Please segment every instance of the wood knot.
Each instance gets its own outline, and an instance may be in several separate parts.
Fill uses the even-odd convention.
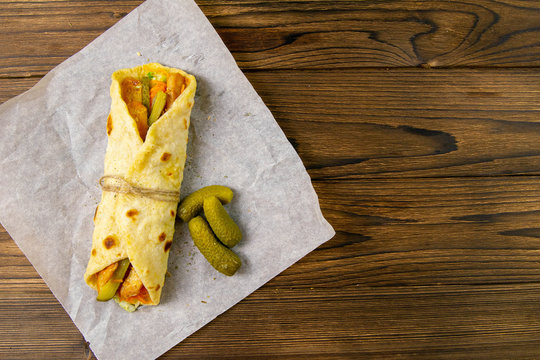
[[[126,16],[127,14],[127,12],[113,12],[112,14],[112,18],[119,19],[120,19]]]

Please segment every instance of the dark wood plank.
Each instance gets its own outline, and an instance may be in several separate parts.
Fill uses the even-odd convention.
[[[461,286],[396,288],[349,288],[344,294],[315,288],[307,290],[271,288],[271,283],[186,340],[181,346],[177,346],[164,355],[162,359],[189,359],[193,358],[234,359],[389,359],[397,358],[428,359],[508,359],[533,358],[538,355],[537,341],[540,334],[537,307],[540,292],[538,285],[478,287],[473,289]]]
[[[58,302],[44,282],[21,251],[11,239],[4,228],[0,226],[0,294],[0,355],[0,359],[35,359],[39,358],[52,359],[85,359],[89,351],[83,338],[67,314]]]
[[[179,345],[168,352],[163,358],[237,358],[241,359],[270,357],[284,359],[313,357],[317,359],[370,358],[386,358],[399,355],[426,358],[454,359],[472,356],[500,358],[534,356],[537,350],[536,343],[539,333],[536,305],[540,294],[538,285],[501,285],[485,287],[446,286],[397,288],[353,286],[341,286],[341,291],[314,284],[310,287],[278,284],[277,279],[269,283]],[[76,329],[43,285],[30,286],[23,294],[17,289],[10,289],[10,284],[0,283],[4,295],[0,301],[0,310],[3,339],[0,350],[3,359],[19,359],[26,354],[29,358],[38,353],[46,353],[48,358],[83,358],[85,347]],[[18,327],[9,326],[15,315],[19,315]],[[344,317],[341,311],[349,315]]]
[[[0,46],[3,50],[0,56],[0,77],[14,77],[38,75],[43,75],[60,63],[80,50],[140,4],[143,1],[50,1],[46,0],[30,1],[23,1],[1,0],[0,5],[0,28],[2,32],[0,39]]]
[[[523,67],[540,65],[540,45],[537,40],[540,35],[540,1],[509,0],[505,1],[486,0],[476,1],[381,1],[234,1],[198,0],[199,4],[243,69],[318,69],[374,67],[399,67],[424,66],[432,67],[469,66]],[[2,28],[0,66],[0,76],[5,77],[33,75],[42,75],[80,49],[141,3],[143,1],[24,1],[0,0],[0,23]]]
[[[318,181],[314,183],[326,218],[337,230],[340,235],[323,245],[305,262],[290,269],[291,277],[281,276],[279,281],[297,286],[314,286],[339,288],[343,286],[460,285],[524,283],[540,283],[540,269],[538,265],[540,250],[538,218],[540,214],[540,177],[487,177],[406,179],[362,179],[354,181]],[[312,272],[312,266],[318,269]]]
[[[471,355],[503,359],[514,353],[518,356],[530,356],[538,352],[537,341],[539,334],[537,305],[540,294],[540,271],[538,267],[540,229],[537,224],[540,207],[540,177],[524,177],[401,179],[366,179],[343,181],[315,181],[324,214],[338,231],[336,237],[323,245],[206,327],[170,351],[164,358],[256,358],[264,355],[279,358],[307,357],[324,358],[382,358],[400,355],[427,358],[466,358]],[[45,349],[60,356],[84,352],[84,344],[75,329],[40,279],[5,232],[0,232],[0,293],[0,329],[5,339],[0,346],[1,358],[20,358],[20,354]],[[16,320],[18,327],[8,326]]]
[[[321,246],[306,258],[289,269],[274,280],[275,286],[305,288],[314,286],[342,291],[344,287],[365,286],[426,285],[456,284],[465,285],[510,283],[540,283],[540,270],[538,266],[540,227],[537,222],[540,211],[540,177],[526,177],[395,179],[365,179],[342,181],[315,181],[314,185],[319,197],[324,215],[338,232],[335,238]],[[16,246],[10,243],[8,233],[0,233],[0,238],[5,243],[0,254],[0,278],[15,283],[32,277],[33,271],[25,268],[27,261]]]
[[[7,101],[23,93],[28,90],[36,84],[41,78],[40,76],[31,76],[33,77],[13,78],[0,78],[0,105]]]
[[[492,70],[439,70],[402,69],[398,70],[314,71],[285,71],[248,73],[249,79],[273,113],[314,179],[335,178],[423,177],[472,176],[521,174],[538,174],[540,169],[540,132],[538,98],[540,78],[535,70],[524,69]]]
[[[351,178],[430,177],[540,174],[540,109],[538,105],[540,75],[535,69],[447,70],[403,69],[388,70],[358,69],[354,70],[314,71],[280,71],[247,73],[249,79],[273,113],[287,136],[298,152],[313,179]],[[36,84],[37,78],[23,79],[0,79],[0,103]]]
[[[540,226],[536,225],[540,211],[540,146],[538,94],[540,79],[535,69],[428,70],[434,67],[523,67],[539,65],[540,1],[502,0],[416,2],[412,1],[233,1],[197,0],[203,10],[267,104],[309,170],[324,213],[338,232],[336,236],[163,356],[163,358],[254,359],[381,359],[396,358],[457,359],[538,358],[540,277]],[[0,103],[32,87],[41,76],[118,21],[143,1],[0,1],[0,47]],[[86,358],[88,351],[83,338],[23,254],[0,225],[0,359]],[[401,69],[415,65],[422,69]]]
[[[464,66],[539,66],[540,45],[537,40],[540,33],[540,2],[515,0],[497,1],[492,0],[470,1],[296,1],[238,1],[223,3],[212,0],[199,0],[198,3],[220,34],[242,68],[272,69],[307,68],[331,69],[337,67],[395,67],[424,66],[431,67]]]
[[[282,277],[290,277],[291,268],[165,354],[162,359],[260,359],[269,357],[279,359],[385,359],[397,357],[432,359],[498,359],[535,357],[538,353],[537,341],[540,333],[537,305],[540,298],[539,284],[514,284],[483,286],[448,285],[393,287],[372,287],[353,283],[330,287],[314,283],[301,285],[278,281]],[[60,358],[85,359],[87,348],[80,334],[38,276],[34,274],[32,280],[25,283],[0,280],[0,332],[2,336],[0,355],[2,359],[41,358]],[[314,252],[300,261],[300,265],[311,262]],[[320,278],[326,277],[326,273],[319,273]],[[317,268],[310,270],[317,275]],[[4,238],[2,245],[8,245]]]

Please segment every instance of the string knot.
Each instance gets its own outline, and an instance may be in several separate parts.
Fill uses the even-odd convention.
[[[140,187],[132,184],[121,176],[115,175],[105,175],[100,178],[99,183],[103,191],[135,195],[150,198],[155,200],[178,203],[180,199],[180,191],[172,191],[146,188]]]

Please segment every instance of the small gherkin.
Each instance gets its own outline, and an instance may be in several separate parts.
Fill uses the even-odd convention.
[[[220,200],[213,196],[210,196],[205,199],[203,204],[204,214],[212,230],[219,240],[225,245],[230,248],[234,247],[242,238],[242,233],[239,227],[229,215],[221,203]]]
[[[241,265],[241,260],[233,251],[226,247],[217,240],[213,234],[211,229],[207,222],[201,216],[197,216],[189,221],[188,226],[190,233],[195,245],[211,265],[218,271],[228,276],[234,275]]]
[[[204,199],[211,196],[215,196],[220,200],[222,204],[227,204],[233,199],[233,193],[231,189],[225,186],[217,185],[211,185],[200,189],[190,194],[182,200],[178,207],[177,214],[184,222],[188,222],[202,210]]]

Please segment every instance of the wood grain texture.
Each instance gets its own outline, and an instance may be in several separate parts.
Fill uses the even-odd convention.
[[[510,286],[478,287],[473,290],[461,286],[443,287],[374,288],[368,289],[356,288],[348,290],[347,295],[336,295],[329,291],[314,289],[303,292],[297,289],[272,289],[266,287],[226,313],[193,337],[185,341],[185,349],[177,347],[165,354],[162,359],[189,359],[203,354],[201,358],[276,359],[380,359],[399,358],[454,359],[487,358],[486,352],[499,353],[501,358],[523,358],[536,355],[536,342],[540,330],[537,324],[536,306],[539,294],[537,286]],[[519,306],[521,312],[493,312],[494,301],[502,308]],[[273,304],[265,314],[257,314],[256,308],[264,304]],[[224,326],[229,321],[228,331],[219,333],[213,331],[220,326]],[[338,307],[349,316],[340,316],[334,311]],[[223,357],[219,349],[225,348],[228,354]],[[349,329],[356,326],[357,332],[352,335]],[[275,338],[266,338],[269,332],[275,333]],[[248,328],[250,341],[244,340],[247,333]],[[386,328],[381,334],[381,326]]]
[[[534,69],[451,70],[401,69],[385,70],[357,69],[326,71],[268,71],[247,73],[248,78],[273,113],[282,129],[298,152],[313,179],[348,178],[430,177],[540,174],[540,109],[538,98],[540,87],[540,73]],[[36,78],[22,79],[0,79],[0,103],[36,84]]]
[[[469,66],[526,67],[540,65],[540,2],[519,0],[443,1],[239,1],[198,0],[198,4],[214,26],[242,69],[318,69],[376,67],[408,67],[412,66],[443,67]],[[90,42],[143,2],[139,1],[14,1],[2,0],[0,4],[1,47],[4,51],[0,57],[0,77],[42,75]]]
[[[537,340],[540,335],[538,304],[540,297],[540,287],[536,283],[477,285],[434,284],[430,286],[373,286],[362,284],[361,278],[365,271],[351,264],[345,272],[342,266],[335,267],[330,261],[321,262],[321,257],[335,256],[335,251],[350,254],[352,249],[343,245],[343,236],[340,232],[337,237],[315,251],[161,357],[165,359],[350,359],[354,358],[379,359],[397,358],[453,359],[488,358],[487,354],[497,354],[497,358],[530,358],[538,354]],[[19,269],[31,276],[25,281],[0,281],[0,331],[2,335],[0,350],[3,359],[69,359],[86,359],[85,344],[77,330],[38,276],[21,254]],[[315,281],[293,281],[302,277],[297,271],[299,267],[310,272]],[[359,264],[371,256],[355,252]],[[329,272],[345,280],[328,282]],[[12,276],[12,269],[1,267],[0,274]],[[0,237],[3,247],[11,241]],[[17,253],[18,248],[11,246],[10,252]]]
[[[161,357],[165,359],[528,359],[540,358],[540,263],[540,150],[539,61],[540,1],[507,0],[389,1],[248,0],[240,1],[197,0],[300,156],[312,178],[324,214],[337,231],[337,235]],[[0,104],[30,88],[49,70],[72,55],[139,5],[142,1],[0,0]],[[0,225],[0,359],[87,359],[87,344],[53,295],[5,230]]]
[[[399,356],[448,359],[497,353],[503,359],[510,355],[525,357],[537,353],[539,282],[540,231],[536,221],[540,213],[540,177],[505,177],[409,179],[367,179],[343,181],[314,181],[325,215],[338,231],[336,237],[313,252],[226,313],[170,351],[164,358],[304,358],[384,358]],[[0,321],[4,340],[0,346],[0,354],[10,346],[16,359],[23,353],[33,354],[40,347],[59,357],[72,357],[83,352],[84,346],[74,327],[25,258],[4,232],[0,236],[3,251],[0,269]],[[18,327],[8,326],[14,319],[18,319]]]
[[[60,63],[81,49],[114,24],[143,1],[39,1],[10,1],[2,0],[0,4],[0,29],[2,33],[0,40],[0,46],[3,50],[0,56],[0,77],[14,77],[38,75],[43,75]]]
[[[341,237],[322,246],[314,257],[324,265],[318,272],[319,279],[335,286],[347,286],[351,280],[358,286],[438,285],[465,284],[536,283],[540,281],[540,269],[537,262],[540,257],[540,231],[538,225],[540,214],[540,179],[536,177],[511,178],[499,177],[469,177],[465,178],[399,179],[363,179],[356,181],[333,181],[315,182],[326,218],[338,227]],[[293,271],[299,275],[308,271],[298,266]],[[308,275],[302,275],[319,286],[324,286]],[[349,270],[355,274],[345,275]]]
[[[377,321],[378,313],[371,314],[373,318],[357,320],[361,295],[372,294],[382,287],[395,290],[395,296],[410,288],[441,287],[464,286],[476,291],[478,286],[535,284],[539,283],[540,230],[536,224],[540,213],[540,178],[531,176],[504,176],[504,159],[515,172],[520,164],[532,166],[526,153],[522,162],[515,162],[513,151],[520,147],[527,152],[535,151],[537,77],[534,70],[519,69],[497,70],[395,70],[382,72],[358,69],[346,71],[274,71],[249,73],[248,77],[273,112],[285,133],[297,149],[313,178],[324,214],[338,232],[336,237],[280,275],[261,290],[265,296],[276,291],[274,299],[246,306],[243,302],[211,324],[191,337],[165,356],[190,358],[196,354],[213,359],[226,348],[233,358],[252,358],[265,353],[276,358],[315,356],[326,358],[384,357],[399,354],[431,356],[439,350],[448,358],[473,351],[478,355],[499,352],[501,346],[495,339],[505,339],[510,349],[522,348],[522,355],[531,355],[536,330],[525,329],[515,334],[479,330],[450,337],[445,335],[465,313],[455,312],[438,335],[429,336],[408,323],[399,328],[402,335],[395,335],[384,321],[371,330],[372,340],[361,337],[366,322]],[[23,343],[14,354],[29,353],[46,343],[45,348],[60,357],[84,353],[84,343],[67,316],[51,315],[53,330],[58,326],[66,329],[48,343],[45,337],[52,329],[38,317],[42,306],[55,315],[63,312],[50,294],[43,283],[14,244],[3,246],[0,289],[6,296],[0,306],[0,313],[8,320],[36,311],[20,328],[5,329],[7,347]],[[428,350],[419,348],[383,350],[397,336],[403,341],[410,330],[437,343]],[[0,79],[0,99],[4,100],[32,86],[38,78]],[[454,163],[478,164],[479,153],[502,157],[489,167],[482,165],[450,171],[452,166],[441,166],[440,156],[455,153]],[[237,308],[245,322],[235,335],[225,331],[237,317]],[[382,172],[367,172],[363,166],[371,161],[387,161],[380,165]],[[306,304],[315,308],[318,317],[304,318]],[[509,299],[504,308],[491,304],[494,313],[512,310]],[[284,303],[278,297],[282,289],[289,291],[291,298]],[[409,293],[404,302],[428,301]],[[399,164],[405,171],[389,173],[390,164]],[[495,171],[476,177],[471,169],[482,172],[487,168]],[[351,321],[342,319],[345,313],[354,315]],[[422,171],[413,167],[424,160]],[[486,131],[498,123],[499,131]],[[477,297],[471,296],[469,306],[476,303]],[[467,141],[478,145],[463,148]],[[374,348],[359,346],[368,341]],[[2,235],[6,243],[10,241],[5,231]],[[267,319],[252,323],[252,317]],[[207,339],[217,339],[209,347]],[[522,336],[531,337],[522,344]],[[330,307],[321,310],[322,302]],[[299,322],[293,327],[291,318]]]
[[[540,77],[535,69],[445,70],[398,69],[388,70],[282,71],[247,73],[248,77],[271,110],[300,155],[313,179],[334,178],[423,177],[504,175],[513,174],[538,174],[540,167],[540,132],[538,96]]]
[[[210,0],[198,2],[235,56],[239,64],[245,68],[314,68],[355,67],[468,66],[539,66],[540,45],[537,40],[540,33],[540,1],[493,1],[489,0],[471,1],[280,1],[273,2],[257,1],[236,1],[225,4]]]

